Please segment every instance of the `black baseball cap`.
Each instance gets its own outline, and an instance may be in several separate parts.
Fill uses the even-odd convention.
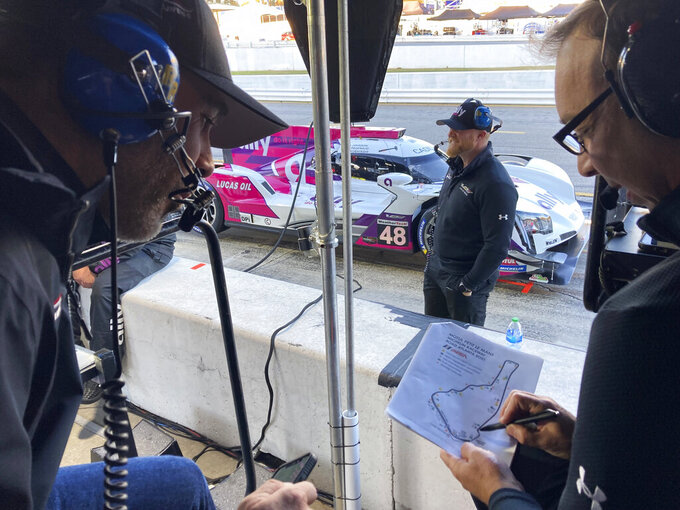
[[[129,14],[153,27],[175,53],[181,66],[192,71],[217,89],[218,95],[223,100],[228,114],[220,116],[211,134],[211,145],[221,148],[238,147],[284,129],[289,125],[236,85],[232,79],[226,54],[216,21],[210,8],[205,0],[115,0],[106,3],[106,9],[111,8],[116,11]]]
[[[475,120],[475,113],[479,107],[483,107],[484,106],[482,102],[473,98],[469,98],[460,105],[453,113],[450,118],[435,121],[437,125],[445,125],[452,129],[457,130],[480,129],[491,133],[493,122],[489,123],[488,127],[484,128],[477,127]]]

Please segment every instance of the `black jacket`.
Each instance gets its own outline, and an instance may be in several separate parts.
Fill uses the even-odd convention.
[[[518,194],[513,183],[504,166],[493,155],[491,142],[465,169],[460,157],[448,161],[450,168],[444,180],[439,197],[433,249],[428,260],[427,270],[436,279],[444,281],[453,276],[463,275],[462,282],[468,289],[475,290],[484,285],[487,279],[492,276],[507,254],[514,225],[516,205]]]
[[[669,509],[678,507],[678,494],[680,490],[680,437],[677,432],[677,425],[680,421],[680,397],[678,371],[680,364],[680,253],[676,253],[645,272],[608,299],[598,313],[592,325],[581,383],[576,426],[573,438],[568,478],[559,505],[559,510]],[[655,237],[680,244],[680,188],[677,188],[639,221],[639,225]],[[504,489],[492,495],[490,510],[533,510],[539,507],[531,497],[510,489]]]
[[[88,192],[80,194],[80,184],[67,165],[31,123],[4,95],[0,94],[0,294],[2,302],[0,309],[0,504],[1,508],[39,509],[44,507],[56,474],[81,398],[82,390],[66,300],[65,283],[73,257],[87,245],[95,215],[95,205],[107,185],[107,179]]]

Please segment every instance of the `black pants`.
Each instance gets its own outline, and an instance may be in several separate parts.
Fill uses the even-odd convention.
[[[446,282],[438,282],[426,270],[424,276],[424,284],[423,288],[424,296],[425,314],[436,317],[447,318],[480,326],[484,325],[488,298],[495,285],[498,275],[497,271],[487,280],[483,286],[474,292],[469,297],[463,296],[458,287],[463,275],[451,276]]]

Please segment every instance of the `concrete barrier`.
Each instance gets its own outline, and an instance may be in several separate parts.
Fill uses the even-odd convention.
[[[165,268],[147,279],[122,297],[127,347],[123,370],[129,399],[141,407],[192,428],[226,445],[238,445],[238,439],[210,266],[177,257]],[[401,350],[414,347],[428,319],[422,315],[359,299],[355,302],[356,384],[357,408],[360,416],[362,504],[365,509],[474,509],[469,497],[439,460],[438,448],[386,418],[384,410],[395,389],[378,384],[380,373]],[[311,450],[320,460],[310,479],[320,488],[332,492],[328,422],[323,311],[320,304],[311,308],[301,319],[278,335],[270,371],[275,397],[271,424],[261,449],[287,460]],[[225,269],[252,440],[256,442],[267,415],[268,397],[263,371],[273,331],[297,315],[304,305],[318,297],[321,291],[241,272]],[[551,395],[572,411],[576,409],[584,352],[526,339],[523,349],[545,359],[537,393]],[[475,327],[475,331],[495,342],[505,342],[503,334]],[[344,338],[342,316],[340,312],[340,338]]]
[[[526,105],[554,105],[554,70],[535,70],[533,71],[483,71],[392,73],[386,75],[380,99],[380,103],[457,104],[470,97],[477,97],[490,104]],[[305,74],[292,74],[290,75],[234,75],[234,81],[257,99],[263,101],[302,102],[311,102],[311,79]]]

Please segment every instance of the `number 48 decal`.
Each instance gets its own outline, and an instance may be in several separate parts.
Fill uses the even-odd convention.
[[[379,244],[385,245],[404,246],[408,244],[407,228],[405,227],[386,225],[380,225]]]

